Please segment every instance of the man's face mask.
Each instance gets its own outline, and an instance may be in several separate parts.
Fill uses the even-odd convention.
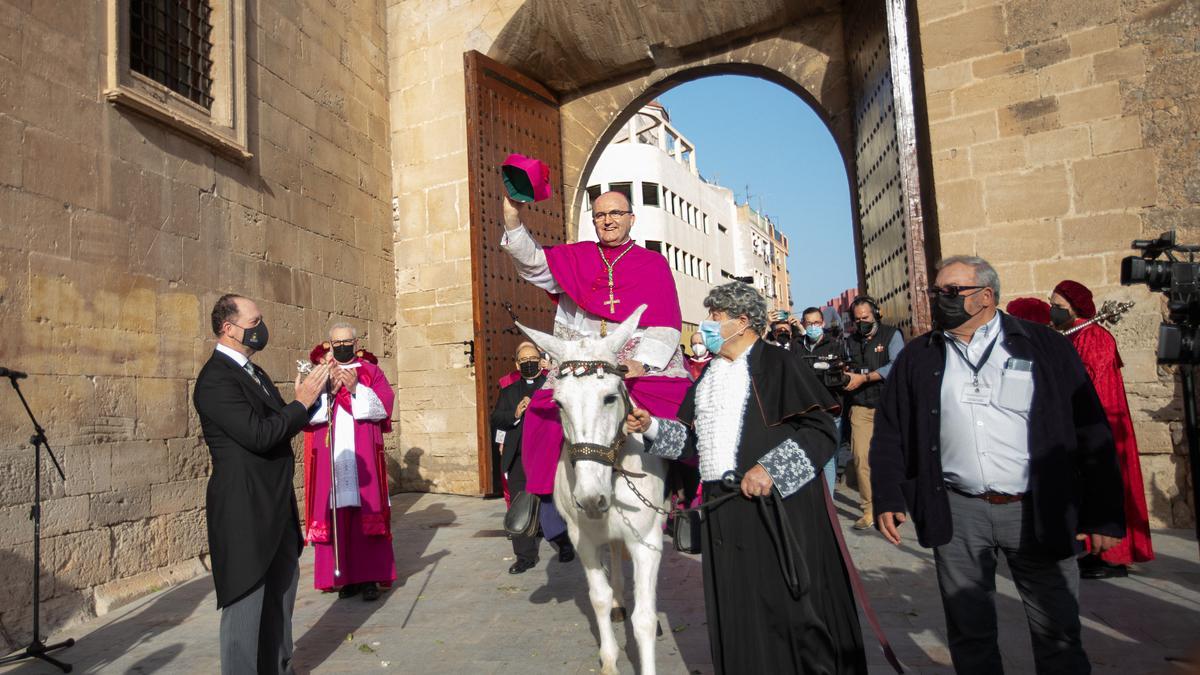
[[[872,318],[867,320],[860,320],[856,321],[856,329],[859,335],[864,337],[870,334],[875,325],[875,321]]]
[[[255,351],[261,351],[266,348],[269,340],[269,332],[264,320],[260,320],[256,326],[245,328],[231,322],[232,325],[242,328],[243,334],[239,341],[245,346]]]
[[[355,351],[353,343],[349,344],[337,344],[333,345],[332,350],[333,355],[336,360],[341,363],[347,363],[354,359],[355,355]]]
[[[526,379],[534,379],[540,374],[541,370],[539,361],[525,361],[519,363],[519,370],[522,377]]]
[[[1052,306],[1050,310],[1050,319],[1053,325],[1058,326],[1065,326],[1072,322],[1070,311],[1066,308],[1056,306]]]
[[[783,343],[784,342],[790,342],[791,338],[791,334],[789,330],[784,329],[780,329],[775,331],[774,335],[777,342]]]

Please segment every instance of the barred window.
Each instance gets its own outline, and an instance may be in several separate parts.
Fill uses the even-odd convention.
[[[129,47],[130,68],[148,77],[207,109],[212,107],[212,33],[211,8],[208,0],[130,0]]]

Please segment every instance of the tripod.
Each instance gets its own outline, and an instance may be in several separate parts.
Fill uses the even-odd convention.
[[[32,613],[33,629],[31,642],[22,650],[0,659],[0,666],[20,661],[29,658],[37,658],[55,666],[64,672],[71,672],[72,666],[49,656],[48,652],[73,646],[75,639],[68,639],[59,643],[47,645],[40,636],[40,552],[41,518],[40,502],[41,496],[41,451],[44,447],[60,477],[65,481],[65,475],[46,438],[45,431],[38,422],[21,391],[17,380],[25,374],[8,371],[7,375],[33,425],[35,433],[30,439],[35,455],[34,503],[31,508],[30,517],[34,524],[33,553],[33,598]]]
[[[1190,364],[1180,364],[1184,402],[1185,429],[1192,480],[1193,497],[1194,513],[1200,512],[1200,481],[1197,472],[1200,467],[1200,426],[1197,421],[1194,365]],[[1196,530],[1198,541],[1200,541],[1200,518],[1196,518]]]

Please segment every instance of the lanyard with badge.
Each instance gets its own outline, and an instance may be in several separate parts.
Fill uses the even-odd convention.
[[[978,363],[972,363],[965,352],[960,348],[955,339],[951,338],[949,341],[952,348],[972,372],[972,381],[964,386],[961,402],[972,405],[988,405],[991,401],[991,385],[981,384],[979,380],[979,373],[988,361],[1000,336],[996,335],[984,351]]]

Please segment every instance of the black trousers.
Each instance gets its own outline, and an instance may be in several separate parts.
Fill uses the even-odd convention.
[[[522,536],[512,536],[512,547],[514,553],[519,560],[536,562],[539,558],[538,552],[539,548],[538,537]],[[527,481],[522,462],[522,458],[519,454],[513,461],[507,476],[510,495],[514,496],[525,489]]]

